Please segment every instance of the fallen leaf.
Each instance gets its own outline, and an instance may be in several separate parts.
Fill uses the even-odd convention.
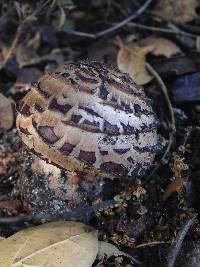
[[[180,48],[173,42],[165,38],[153,36],[150,36],[140,41],[140,45],[145,47],[152,46],[154,47],[153,51],[151,51],[152,54],[156,56],[164,56],[168,58],[176,54],[180,54],[182,52]]]
[[[168,58],[176,54],[181,53],[180,48],[176,44],[169,40],[164,38],[158,37],[150,36],[138,42],[133,42],[128,44],[124,44],[120,38],[117,38],[116,43],[120,49],[117,56],[117,60],[118,68],[122,71],[128,73],[134,80],[138,85],[143,85],[151,81],[153,77],[149,73],[146,68],[146,54],[150,53],[156,56],[164,56]]]
[[[153,51],[154,47],[153,46],[141,47],[136,44],[133,43],[125,45],[120,39],[117,39],[117,44],[120,48],[120,49],[117,56],[117,60],[118,68],[122,71],[129,74],[134,80],[137,84],[142,85],[143,85],[147,83],[152,80],[153,76],[150,75],[146,69],[145,62],[146,58],[146,54]]]
[[[0,241],[1,243],[4,239],[5,241],[5,238],[0,236]]]
[[[48,223],[21,231],[10,237],[0,242],[0,266],[3,267],[37,266],[44,267],[56,267],[60,266],[71,267],[90,267],[95,260],[98,250],[98,246],[97,231],[94,229],[82,223],[69,221],[56,222]]]
[[[196,9],[199,5],[199,1],[197,0],[179,0],[173,1],[175,0],[159,0],[158,4],[155,7],[153,11],[158,16],[168,20],[173,20],[174,22],[181,23],[186,23],[191,21],[196,18],[197,18],[198,14],[196,13]]]
[[[182,192],[184,184],[183,179],[179,178],[177,179],[176,179],[168,185],[163,195],[163,202],[164,202],[169,198],[171,194],[175,192],[180,193]]]
[[[2,94],[0,94],[0,133],[5,130],[7,130],[11,128],[13,124],[14,118],[14,116],[11,101]]]

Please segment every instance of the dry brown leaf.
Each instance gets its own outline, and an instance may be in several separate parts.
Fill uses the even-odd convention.
[[[116,41],[115,44],[119,46],[120,50],[118,51],[117,60],[117,64],[119,69],[124,72],[129,74],[134,80],[138,85],[143,85],[151,81],[153,77],[149,73],[146,68],[146,54],[150,53],[156,56],[160,56],[161,55],[169,58],[173,55],[181,52],[180,48],[176,44],[169,40],[164,38],[158,37],[150,36],[138,42],[126,44],[125,45],[119,37]]]
[[[177,193],[181,193],[184,187],[184,184],[183,179],[179,178],[177,179],[176,179],[168,185],[163,195],[163,202],[164,202],[169,198],[172,193],[177,192]]]
[[[7,130],[11,128],[13,124],[14,116],[12,107],[11,102],[11,101],[2,94],[0,94],[0,132],[4,131],[2,130]]]
[[[124,256],[129,258],[133,262],[141,263],[131,256],[121,251],[116,247],[108,242],[98,241],[97,230],[80,222],[68,221],[60,221],[58,222],[53,222],[23,230],[8,238],[3,240],[0,239],[0,266],[3,267],[46,267],[91,267],[96,258],[100,258],[107,254],[108,257],[115,256]]]
[[[117,43],[117,44],[120,48],[120,49],[117,56],[117,60],[118,68],[122,71],[129,74],[134,80],[137,84],[142,85],[146,84],[147,83],[152,80],[153,77],[149,74],[146,68],[145,64],[146,54],[153,51],[154,47],[153,46],[141,47],[136,44],[123,44],[123,42],[119,39],[118,38]]]
[[[169,58],[174,55],[182,52],[180,48],[173,42],[165,38],[152,36],[150,36],[140,41],[140,45],[145,46],[153,46],[154,48],[154,49],[151,53],[156,56],[164,56],[168,58]]]
[[[161,17],[168,20],[172,20],[175,22],[182,23],[186,23],[191,21],[197,17],[198,16],[195,10],[200,4],[198,0],[159,0],[158,4],[156,5],[154,10],[155,14],[156,14]]]
[[[0,242],[0,266],[3,267],[37,266],[44,267],[56,267],[60,266],[71,267],[90,267],[96,258],[98,250],[98,246],[97,231],[94,229],[82,223],[76,222],[69,222],[62,221],[58,222],[54,222],[31,228],[21,231],[14,235]]]

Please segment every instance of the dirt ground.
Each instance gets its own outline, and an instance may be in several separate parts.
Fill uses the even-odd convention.
[[[200,197],[200,21],[199,17],[200,3],[196,0],[173,1],[167,0],[138,1],[98,0],[11,1],[0,1],[0,236],[7,237],[26,227],[40,224],[41,220],[47,221],[72,218],[90,225],[99,230],[99,240],[108,241],[141,262],[141,266],[155,267],[192,266],[200,266],[199,249],[200,225],[198,220]],[[159,152],[151,169],[144,177],[105,179],[103,189],[100,194],[89,187],[89,206],[84,203],[73,214],[55,212],[52,216],[52,210],[40,213],[33,211],[19,192],[19,178],[23,171],[27,183],[33,188],[36,183],[30,168],[31,156],[26,156],[26,148],[17,133],[15,122],[17,111],[23,97],[29,92],[30,88],[45,72],[53,70],[58,64],[81,61],[82,60],[102,62],[129,74],[135,82],[141,85],[152,102],[153,108],[159,120],[159,134],[163,139],[163,149]],[[105,256],[101,261],[97,260],[92,266],[138,266],[125,257],[113,257],[109,258]],[[43,176],[36,182],[44,185]],[[98,197],[94,197],[94,192]]]

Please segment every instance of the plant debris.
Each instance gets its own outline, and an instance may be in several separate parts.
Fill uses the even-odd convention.
[[[2,238],[8,238],[26,228],[33,227],[42,223],[63,220],[80,221],[98,230],[98,240],[111,243],[129,257],[115,255],[111,257],[93,258],[92,267],[118,267],[137,266],[140,262],[143,267],[182,266],[200,266],[199,251],[200,226],[199,222],[200,202],[200,92],[199,88],[200,70],[200,29],[199,10],[200,4],[198,0],[144,0],[138,1],[70,0],[14,1],[9,0],[0,2],[0,211],[0,229]],[[92,179],[87,187],[80,173],[71,173],[68,177],[62,167],[59,171],[59,183],[53,177],[51,168],[43,175],[35,164],[34,167],[39,171],[36,178],[33,174],[31,156],[27,156],[25,148],[16,131],[16,116],[23,106],[25,113],[29,112],[21,101],[31,90],[35,90],[35,84],[43,75],[47,75],[56,69],[58,65],[81,62],[94,61],[107,64],[109,68],[118,68],[129,75],[137,83],[144,86],[145,93],[151,100],[151,104],[159,122],[158,130],[163,148],[157,155],[151,170],[143,176],[123,177],[116,179],[97,179],[96,185]],[[47,190],[50,185],[59,185],[59,192],[63,196],[71,196],[62,200],[62,213],[54,197],[58,191]],[[48,203],[50,208],[37,213],[30,204],[25,201],[26,194],[32,200],[44,207],[44,203]],[[126,113],[138,120],[143,114],[138,107],[138,114]],[[29,190],[21,192],[23,183],[29,184]],[[47,129],[48,137],[52,137],[51,127]],[[77,197],[82,207],[76,207]],[[40,106],[35,105],[38,114],[40,114]],[[60,113],[54,111],[54,115],[60,117]],[[47,180],[52,183],[44,183],[44,175]],[[92,110],[83,110],[85,115]],[[58,94],[59,102],[64,99]],[[7,252],[12,253],[10,244]],[[38,123],[33,121],[32,129]],[[138,261],[133,263],[130,256]],[[133,138],[137,139],[137,131]],[[69,184],[71,189],[65,190]],[[102,100],[102,110],[105,105]],[[127,108],[126,100],[123,105]],[[124,96],[123,91],[119,92]]]

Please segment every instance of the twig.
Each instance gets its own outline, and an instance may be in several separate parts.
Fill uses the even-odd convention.
[[[126,26],[130,27],[139,28],[152,31],[155,31],[167,33],[174,33],[176,34],[177,32],[171,29],[164,28],[160,27],[157,27],[145,25],[138,23],[131,22]]]
[[[176,238],[173,242],[171,246],[171,248],[168,256],[168,260],[167,267],[172,267],[174,266],[178,255],[181,249],[183,241],[185,237],[189,230],[195,222],[195,220],[197,216],[197,214],[193,214],[193,216],[187,220],[177,235]]]
[[[179,30],[176,28],[169,27],[173,29],[158,27],[157,27],[145,25],[138,23],[131,22],[126,26],[137,28],[148,30],[152,31],[161,32],[172,34],[181,35],[185,36],[190,37],[196,38],[198,36],[196,35],[182,31],[183,30]]]
[[[92,33],[88,33],[74,30],[68,30],[64,29],[63,31],[66,33],[79,36],[95,39],[106,35],[124,26],[132,20],[138,18],[148,7],[152,1],[153,0],[147,0],[137,11],[122,21],[111,27],[93,34]]]
[[[36,220],[34,221],[45,220],[49,221],[66,220],[78,220],[82,219],[83,220],[87,220],[94,216],[95,211],[101,209],[105,209],[111,206],[118,204],[119,203],[114,200],[106,200],[108,201],[104,201],[101,203],[90,206],[87,206],[83,208],[76,208],[75,210],[62,213],[46,214],[41,213],[35,214],[22,214],[18,216],[10,217],[6,217],[0,218],[0,224],[6,224],[17,223],[27,221],[31,221]]]
[[[147,243],[143,243],[138,245],[134,248],[137,248],[135,249],[142,248],[149,246],[152,246],[166,244],[171,244],[171,242],[169,241],[154,241]]]
[[[199,35],[197,34],[189,33],[181,29],[176,25],[171,22],[168,22],[167,24],[169,28],[177,32],[177,34],[193,38],[197,38]]]
[[[198,34],[195,34],[187,32],[179,28],[177,24],[175,24],[173,20],[166,19],[160,16],[156,13],[152,11],[147,11],[149,10],[145,11],[145,13],[149,14],[154,21],[165,22],[168,27],[173,30],[176,31],[177,34],[182,35],[189,37],[195,38],[199,36]]]
[[[173,33],[179,35],[181,35],[193,38],[197,38],[199,36],[198,34],[194,34],[189,32],[187,32],[179,28],[177,24],[173,24],[175,23],[171,20],[165,19],[153,11],[145,10],[144,13],[149,14],[152,18],[153,20],[158,21],[158,20],[166,23],[169,28],[170,29],[161,28],[157,27],[153,27],[139,24],[135,25],[132,25],[141,28],[157,31],[169,33]]]
[[[173,143],[173,139],[176,131],[175,118],[174,112],[173,109],[168,93],[167,88],[160,76],[154,68],[148,63],[146,63],[146,66],[148,70],[155,78],[159,84],[162,91],[164,95],[169,109],[171,120],[171,131],[169,135],[169,139],[168,144],[162,157],[160,163],[156,165],[156,166],[149,175],[144,182],[144,184],[148,182],[149,180],[161,165],[162,163],[165,159],[168,154]]]

